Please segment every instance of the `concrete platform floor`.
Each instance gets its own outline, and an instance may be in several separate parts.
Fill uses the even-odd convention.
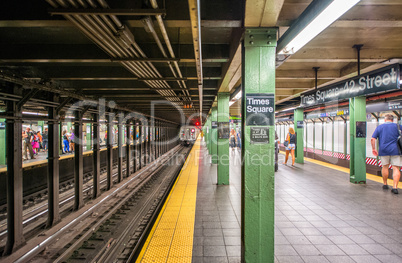
[[[295,263],[300,262],[362,262],[366,263],[377,262],[402,262],[402,194],[394,195],[388,190],[383,190],[380,183],[368,181],[366,185],[356,185],[349,183],[349,174],[307,162],[303,164],[296,164],[295,167],[280,165],[279,170],[275,175],[275,207],[275,261],[280,263],[289,262]],[[206,262],[210,263],[217,262],[240,262],[241,183],[240,166],[240,151],[231,149],[230,186],[216,186],[216,165],[211,165],[204,146],[200,155],[204,157],[199,174],[193,253],[193,263]]]

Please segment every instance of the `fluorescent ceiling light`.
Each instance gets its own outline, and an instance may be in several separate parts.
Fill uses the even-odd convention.
[[[242,97],[242,93],[240,90],[232,99],[229,103],[229,107],[231,106],[238,100]]]
[[[334,1],[330,4],[314,19],[294,38],[281,50],[277,53],[287,55],[296,53],[299,50],[330,25],[346,12],[361,0],[332,0]]]
[[[48,114],[45,114],[37,112],[24,112],[26,111],[22,112],[23,114],[32,115],[44,116],[48,116]]]
[[[279,113],[282,112],[296,109],[298,107],[292,107],[290,108],[284,109],[279,111],[275,111],[275,113]]]

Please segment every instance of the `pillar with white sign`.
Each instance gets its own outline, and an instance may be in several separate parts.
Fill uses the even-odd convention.
[[[241,262],[255,262],[274,263],[274,178],[275,156],[275,128],[274,124],[275,100],[275,64],[277,28],[246,28],[243,45],[242,60],[242,76],[243,112],[242,117],[247,119],[242,121],[242,189],[241,256]]]
[[[217,118],[218,122],[218,142],[217,149],[218,159],[218,163],[217,176],[218,174],[217,183],[219,185],[229,185],[229,138],[230,134],[229,115],[229,101],[230,93],[220,92],[222,93],[218,93],[218,114]]]
[[[217,137],[218,133],[217,114],[217,107],[212,107],[211,114],[211,127],[212,125],[211,134],[211,158],[212,164],[216,164],[218,163],[217,152]]]
[[[296,133],[296,147],[295,151],[296,157],[295,162],[300,164],[304,163],[304,143],[303,139],[304,131],[304,112],[303,108],[299,108],[294,110],[294,129]]]
[[[366,184],[366,138],[367,134],[366,123],[366,97],[354,97],[349,100],[349,118],[350,128],[350,182],[357,184]]]

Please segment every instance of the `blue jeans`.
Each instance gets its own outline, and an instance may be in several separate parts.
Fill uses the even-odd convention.
[[[64,153],[66,153],[70,151],[69,146],[69,141],[67,140],[63,140],[64,148]]]

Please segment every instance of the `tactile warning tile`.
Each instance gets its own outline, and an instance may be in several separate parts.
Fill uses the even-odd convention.
[[[179,263],[191,262],[192,255],[195,215],[196,196],[197,192],[199,154],[200,144],[200,140],[197,140],[186,161],[184,166],[177,179],[174,186],[165,203],[148,237],[136,262],[140,263],[151,262],[181,262]]]

